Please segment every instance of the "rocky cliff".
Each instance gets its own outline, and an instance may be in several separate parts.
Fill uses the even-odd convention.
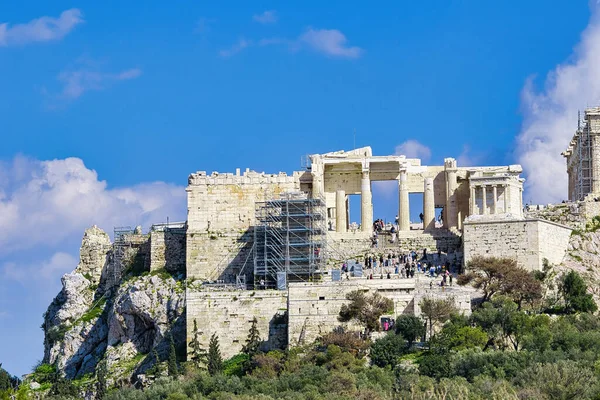
[[[69,379],[77,378],[94,372],[99,360],[106,359],[111,376],[128,380],[137,373],[141,373],[155,362],[154,354],[158,354],[160,359],[166,359],[171,335],[183,354],[185,350],[185,295],[183,275],[172,274],[163,269],[150,272],[146,252],[148,247],[141,232],[136,232],[136,237],[119,245],[111,244],[109,236],[99,228],[93,227],[85,231],[80,252],[80,262],[73,272],[63,276],[62,281],[63,288],[53,301],[44,316],[45,348],[43,362],[55,365]]]

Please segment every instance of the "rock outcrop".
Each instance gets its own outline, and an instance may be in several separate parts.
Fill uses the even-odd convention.
[[[62,277],[63,288],[49,307],[44,317],[45,345],[44,362],[56,365],[63,374],[70,379],[93,373],[99,361],[106,358],[111,376],[117,376],[128,379],[136,369],[142,371],[154,362],[152,356],[145,357],[156,350],[161,358],[166,358],[170,336],[182,347],[185,340],[184,302],[185,294],[182,281],[176,279],[164,270],[152,273],[132,268],[129,264],[136,259],[135,254],[121,262],[110,256],[113,249],[107,234],[95,226],[85,231],[82,243],[80,262],[74,272]],[[118,284],[109,286],[98,284],[106,279],[101,274],[117,270],[122,272]],[[119,261],[124,265],[111,265]]]

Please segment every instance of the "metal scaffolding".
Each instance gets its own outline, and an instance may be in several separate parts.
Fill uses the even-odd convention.
[[[578,181],[575,190],[575,198],[581,200],[589,193],[592,191],[592,153],[591,149],[592,145],[591,136],[591,119],[584,113],[583,127],[580,117],[578,123],[578,131],[577,133],[579,137],[578,144],[578,170],[577,177]]]
[[[254,230],[254,285],[256,289],[267,288],[275,288],[284,289],[289,281],[312,281],[320,278],[321,271],[326,262],[326,210],[324,198],[310,198],[304,193],[285,193],[279,199],[256,203],[256,212],[257,224]]]

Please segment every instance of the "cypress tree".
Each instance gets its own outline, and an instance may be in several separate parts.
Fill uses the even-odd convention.
[[[242,352],[250,356],[250,359],[254,355],[258,353],[261,341],[259,332],[257,326],[257,320],[255,316],[252,321],[248,336],[246,340],[246,344],[242,347]]]
[[[211,337],[209,344],[207,364],[208,371],[210,375],[214,375],[220,373],[223,367],[223,362],[222,357],[220,351],[220,347],[218,339],[215,333]]]
[[[172,377],[176,377],[178,374],[178,370],[176,354],[175,346],[172,334],[170,337],[170,343],[168,359],[168,375]]]
[[[106,394],[107,384],[106,380],[107,372],[107,364],[106,360],[102,360],[98,365],[97,376],[97,385],[96,400],[103,400]]]
[[[207,355],[206,350],[201,346],[198,338],[199,334],[197,323],[196,319],[194,319],[193,339],[190,343],[190,347],[192,351],[191,359],[196,366],[196,367],[200,367],[202,363],[206,363]]]

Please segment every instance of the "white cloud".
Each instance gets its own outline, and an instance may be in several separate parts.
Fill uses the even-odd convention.
[[[310,28],[299,37],[299,42],[307,45],[314,50],[318,52],[332,57],[349,58],[358,58],[364,51],[358,47],[347,47],[347,39],[343,33],[335,29],[316,29]]]
[[[109,188],[106,182],[98,179],[96,171],[88,169],[80,158],[72,158],[44,161],[16,157],[12,163],[0,164],[0,177],[7,178],[0,181],[0,192],[4,194],[0,199],[0,257],[16,251],[35,248],[42,245],[49,247],[56,246],[66,239],[80,238],[85,228],[95,224],[111,233],[114,226],[131,225],[142,225],[146,227],[153,223],[166,221],[167,215],[173,220],[186,218],[186,195],[183,187],[162,182],[142,183],[130,187],[116,188]],[[52,270],[57,263],[47,265],[47,270]]]
[[[263,38],[256,41],[242,38],[229,48],[219,51],[220,57],[230,57],[249,47],[258,46],[281,45],[287,45],[290,51],[295,52],[307,48],[330,57],[345,58],[359,58],[364,51],[358,47],[349,47],[346,45],[347,39],[340,31],[333,29],[332,30],[322,29],[317,30],[310,28],[297,38],[292,40],[278,37],[267,38]]]
[[[417,158],[421,159],[426,162],[431,158],[431,152],[430,148],[413,139],[410,139],[397,146],[396,145],[395,154],[398,155],[404,155],[409,158]]]
[[[29,265],[23,265],[12,261],[4,263],[2,270],[5,278],[17,281],[24,284],[32,280],[51,281],[55,282],[58,278],[66,273],[73,271],[78,264],[78,260],[73,256],[65,252],[57,252],[48,259],[39,264]]]
[[[274,10],[267,10],[262,13],[257,15],[253,15],[253,20],[260,23],[265,24],[273,23],[277,22],[278,18],[277,12]]]
[[[229,48],[220,51],[219,54],[222,57],[228,58],[236,54],[245,49],[253,44],[253,42],[245,39],[244,38],[240,38],[236,43]]]
[[[106,73],[91,69],[84,68],[80,69],[65,71],[58,75],[58,79],[63,85],[62,89],[58,98],[66,100],[72,100],[79,97],[88,91],[96,90],[102,90],[111,84],[120,81],[128,80],[138,78],[143,72],[137,68],[128,69],[117,73]]]
[[[528,79],[522,92],[522,109],[524,116],[524,123],[517,140],[517,150],[519,161],[523,166],[527,180],[525,184],[527,195],[535,203],[558,202],[567,198],[567,185],[566,162],[560,153],[565,150],[575,131],[577,123],[577,112],[585,107],[600,105],[600,34],[600,16],[598,5],[591,4],[592,15],[588,25],[582,34],[580,41],[566,61],[548,73],[542,90],[538,91],[534,88],[533,79]]]
[[[18,24],[11,26],[7,23],[0,24],[0,46],[23,45],[35,42],[43,42],[59,40],[65,36],[78,25],[84,22],[82,12],[78,9],[70,9],[62,12],[58,18],[45,16],[35,19],[23,24]]]

